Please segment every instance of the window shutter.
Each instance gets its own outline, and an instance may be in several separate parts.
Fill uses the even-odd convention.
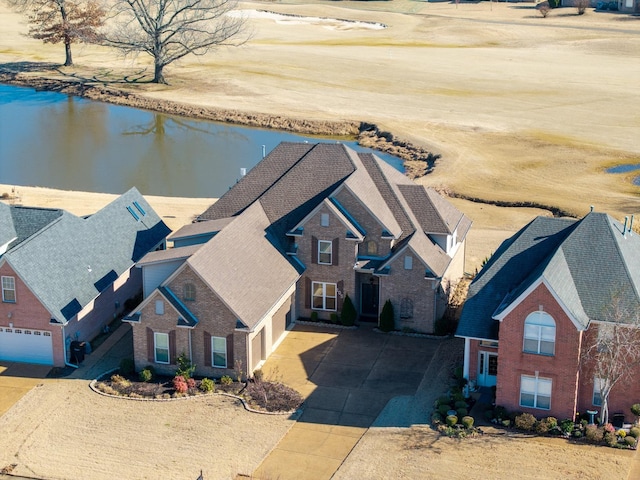
[[[304,302],[305,308],[311,308],[311,296],[312,294],[311,290],[312,286],[311,284],[311,280],[309,277],[305,277],[304,280],[304,290],[303,288]]]
[[[317,237],[312,237],[311,242],[312,240],[311,252],[312,260],[311,258],[311,263],[313,264],[317,264],[318,262],[318,241]]]
[[[204,334],[204,342],[205,366],[210,367],[212,366],[212,352],[211,337],[210,333],[209,333],[205,331]]]
[[[342,311],[344,292],[344,281],[340,280],[337,284],[337,288],[338,292],[336,292],[337,298],[337,311],[340,312]]]
[[[169,331],[169,353],[170,359],[169,357],[170,364],[175,364],[176,362],[176,333],[175,331],[171,331],[170,333]]]
[[[227,368],[234,368],[234,357],[233,359],[234,354],[233,350],[234,342],[234,338],[233,334],[229,334],[226,338],[227,356]]]
[[[332,242],[332,265],[336,265],[335,266],[339,265],[339,255],[338,257],[339,249],[339,238],[335,238]]]
[[[146,328],[147,336],[147,344],[148,362],[153,363],[155,362],[154,347],[154,333],[152,329],[148,327]]]

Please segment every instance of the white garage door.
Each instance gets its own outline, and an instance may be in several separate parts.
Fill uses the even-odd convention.
[[[32,363],[49,365],[53,365],[53,349],[51,333],[47,331],[0,327],[0,360]]]

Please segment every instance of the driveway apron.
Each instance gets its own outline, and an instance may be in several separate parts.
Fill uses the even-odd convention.
[[[4,415],[10,408],[35,386],[42,383],[47,374],[51,370],[50,366],[21,363],[4,362],[0,362],[0,416]]]
[[[415,394],[439,345],[438,340],[381,334],[366,326],[355,329],[337,329],[319,326],[296,325],[266,362],[263,368],[265,377],[281,381],[301,392],[305,398],[302,413],[295,424],[254,473],[254,478],[304,479],[317,480],[331,478],[345,459],[390,400],[397,396],[411,396]]]

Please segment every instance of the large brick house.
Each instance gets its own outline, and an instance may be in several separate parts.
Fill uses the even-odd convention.
[[[70,343],[75,340],[90,341],[123,310],[125,301],[139,293],[142,285],[140,272],[134,264],[150,251],[165,247],[165,238],[170,231],[137,190],[133,188],[96,213],[87,217],[79,217],[63,210],[17,206],[0,202],[0,271],[2,296],[0,304],[0,361],[18,361],[63,367],[70,359]]]
[[[159,371],[174,372],[176,355],[187,354],[202,375],[219,376],[228,373],[238,365],[245,372],[252,372],[277,346],[289,326],[299,318],[317,317],[326,320],[340,314],[346,294],[352,299],[361,320],[377,322],[382,303],[390,299],[396,310],[396,327],[432,333],[435,319],[445,310],[449,287],[464,274],[465,237],[472,222],[434,191],[418,185],[372,154],[359,154],[341,144],[281,143],[221,198],[199,217],[199,222],[187,225],[169,237],[175,248],[150,254],[138,263],[143,272],[145,299],[128,320],[133,326],[136,368],[151,364]]]
[[[622,224],[605,214],[592,211],[580,220],[538,217],[502,244],[471,284],[456,335],[465,339],[464,376],[478,386],[496,386],[496,403],[512,411],[525,411],[541,417],[573,418],[576,412],[601,409],[600,383],[587,359],[582,353],[610,331],[612,322],[633,322],[640,307],[640,238],[626,221]],[[629,413],[630,405],[640,400],[640,381],[625,382],[612,389],[609,399],[609,412]],[[616,310],[624,312],[620,317],[612,313]]]

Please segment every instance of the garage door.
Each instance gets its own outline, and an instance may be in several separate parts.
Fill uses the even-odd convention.
[[[0,327],[0,360],[32,363],[49,365],[53,365],[53,349],[51,333],[47,331]]]

